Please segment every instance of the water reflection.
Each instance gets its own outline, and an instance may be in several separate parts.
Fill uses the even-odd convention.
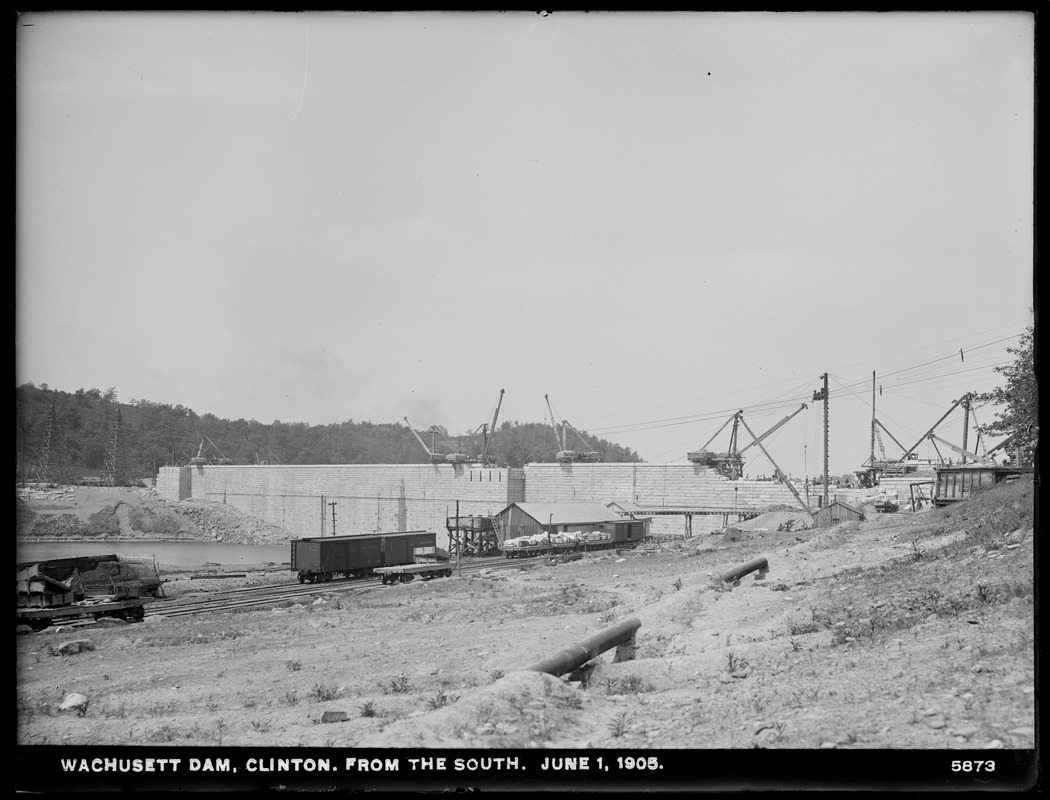
[[[21,563],[69,557],[120,554],[152,555],[160,565],[183,566],[197,566],[210,562],[226,565],[252,565],[272,562],[277,565],[290,563],[290,545],[246,545],[205,542],[135,541],[123,540],[106,542],[93,540],[89,541],[78,541],[19,543],[16,548],[17,561]]]

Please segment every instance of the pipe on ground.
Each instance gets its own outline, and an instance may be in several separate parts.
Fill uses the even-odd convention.
[[[728,571],[721,576],[722,581],[731,583],[752,572],[759,570],[759,578],[762,578],[768,571],[768,563],[767,558],[763,556],[755,559]]]
[[[528,670],[550,674],[556,677],[570,673],[611,648],[633,641],[635,633],[640,626],[640,619],[631,618],[623,622],[532,666]]]

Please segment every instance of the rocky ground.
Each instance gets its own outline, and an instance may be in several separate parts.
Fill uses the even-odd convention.
[[[954,508],[883,515],[822,530],[784,526],[743,532],[736,542],[719,535],[652,543],[633,551],[592,553],[576,560],[506,561],[483,573],[340,593],[337,583],[309,603],[282,602],[271,608],[36,633],[18,635],[18,744],[163,745],[533,749],[543,748],[682,749],[1027,749],[1035,746],[1034,499],[1031,481],[1003,485]],[[186,509],[146,495],[143,510],[129,503],[126,520],[167,519],[161,508],[178,514],[178,532],[227,541],[274,535],[273,527],[209,505]],[[611,650],[574,675],[557,678],[527,668],[626,619],[639,621],[633,660],[615,661]],[[42,511],[20,504],[19,535],[41,538],[72,522],[45,522],[45,517],[84,516],[65,507]],[[164,603],[220,587],[170,573]],[[761,556],[768,558],[769,574],[745,576],[737,586],[720,580],[724,572]],[[288,581],[288,573],[258,569],[242,581]],[[87,698],[83,710],[60,708],[72,692]],[[86,524],[102,526],[100,519],[124,516],[91,511]],[[70,653],[60,647],[71,639],[89,643]]]
[[[279,545],[289,541],[291,534],[284,528],[244,514],[226,504],[190,500],[170,501],[148,488],[52,486],[20,489],[17,498],[17,536],[20,541],[33,542],[69,539],[111,541],[142,539],[173,541],[187,540],[237,544]]]

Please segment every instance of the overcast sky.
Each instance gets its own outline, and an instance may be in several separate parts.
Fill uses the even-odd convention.
[[[502,388],[501,420],[548,421],[547,394],[558,419],[636,450],[647,462],[685,462],[739,408],[756,436],[807,402],[808,407],[763,443],[780,467],[798,477],[822,472],[822,408],[811,396],[830,375],[830,472],[855,470],[869,455],[874,371],[876,416],[909,447],[968,390],[989,390],[1033,316],[1033,16],[1025,13],[750,13],[536,14],[27,13],[17,27],[17,381],[66,390],[116,387],[120,401],[151,400],[225,417],[315,424],[370,420],[468,432],[491,420]],[[958,409],[936,432],[961,445],[963,416]],[[746,472],[769,474],[773,467],[755,446]],[[729,447],[729,427],[708,448]],[[977,422],[991,422],[992,408],[978,409]],[[902,450],[883,437],[890,458]]]

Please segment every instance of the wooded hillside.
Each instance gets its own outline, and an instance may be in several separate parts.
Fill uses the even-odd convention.
[[[47,385],[25,384],[16,388],[18,481],[77,482],[86,476],[126,484],[153,477],[162,465],[184,465],[198,455],[214,462],[240,464],[300,464],[429,463],[429,456],[411,430],[402,423],[345,422],[324,425],[225,419],[183,407],[143,400],[119,401],[116,389],[80,389],[72,393],[50,389]],[[505,421],[489,436],[488,459],[500,466],[520,467],[527,463],[552,462],[561,448],[549,423]],[[453,435],[440,426],[417,432],[432,452],[479,455],[485,446],[481,434]],[[582,433],[604,462],[641,462],[634,450]],[[569,447],[585,448],[579,440],[571,441]]]

